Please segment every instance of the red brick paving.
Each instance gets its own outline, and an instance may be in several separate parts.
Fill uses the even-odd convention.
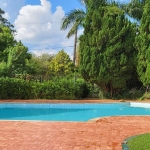
[[[121,142],[126,138],[135,135],[150,132],[150,117],[146,116],[144,117],[136,116],[134,117],[112,117],[100,119],[95,122],[78,123],[74,122],[48,122],[14,121],[0,121],[0,150],[87,150],[85,149],[92,150],[121,150]]]

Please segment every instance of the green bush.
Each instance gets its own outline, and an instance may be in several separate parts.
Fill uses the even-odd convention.
[[[139,99],[143,96],[144,92],[144,90],[142,89],[133,88],[129,90],[127,89],[126,89],[119,93],[121,94],[117,95],[116,95],[115,99],[128,99],[135,100]]]
[[[37,94],[37,96],[35,97],[42,99],[79,99],[87,97],[89,93],[88,87],[84,80],[79,79],[79,80],[74,81],[70,79],[62,78],[63,79],[58,79],[54,81],[51,80],[51,81],[41,83],[37,83],[38,86],[33,86],[36,88],[35,90]]]
[[[32,91],[33,91],[32,88],[31,84],[23,80],[10,78],[0,78],[0,99],[30,99],[33,94]]]
[[[79,99],[84,98],[88,96],[90,91],[86,82],[82,79],[78,79],[75,81],[72,79],[63,78],[59,78],[54,80],[49,80],[51,81],[41,83],[39,82],[31,82],[20,79],[8,78],[0,78],[0,99]]]

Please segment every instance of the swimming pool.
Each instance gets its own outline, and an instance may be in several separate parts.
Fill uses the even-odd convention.
[[[91,119],[100,117],[115,116],[121,116],[140,115],[150,115],[150,104],[134,103],[114,103],[92,104],[88,103],[84,104],[38,104],[18,103],[2,103],[4,104],[0,104],[0,120],[29,120],[50,121],[68,121],[85,122]]]

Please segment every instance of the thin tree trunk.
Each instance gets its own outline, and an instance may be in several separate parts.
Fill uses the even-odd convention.
[[[73,63],[76,64],[76,53],[77,41],[77,28],[75,32],[74,47],[73,58]]]

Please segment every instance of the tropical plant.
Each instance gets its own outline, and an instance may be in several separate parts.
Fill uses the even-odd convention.
[[[127,13],[130,17],[134,18],[138,21],[140,21],[142,17],[144,7],[145,1],[146,0],[131,0],[130,2],[126,4],[122,4],[121,7],[124,11],[125,9],[125,13]]]
[[[71,25],[71,28],[68,33],[67,36],[67,38],[69,38],[74,35],[75,37],[74,42],[74,46],[73,59],[74,65],[76,62],[76,55],[77,39],[77,31],[81,26],[82,28],[84,17],[85,19],[86,12],[84,10],[80,9],[75,9],[73,10],[68,13],[63,17],[61,26],[61,30],[65,30],[69,28]],[[83,3],[83,2],[87,2],[83,0],[81,2]],[[87,3],[84,3],[85,4]]]

